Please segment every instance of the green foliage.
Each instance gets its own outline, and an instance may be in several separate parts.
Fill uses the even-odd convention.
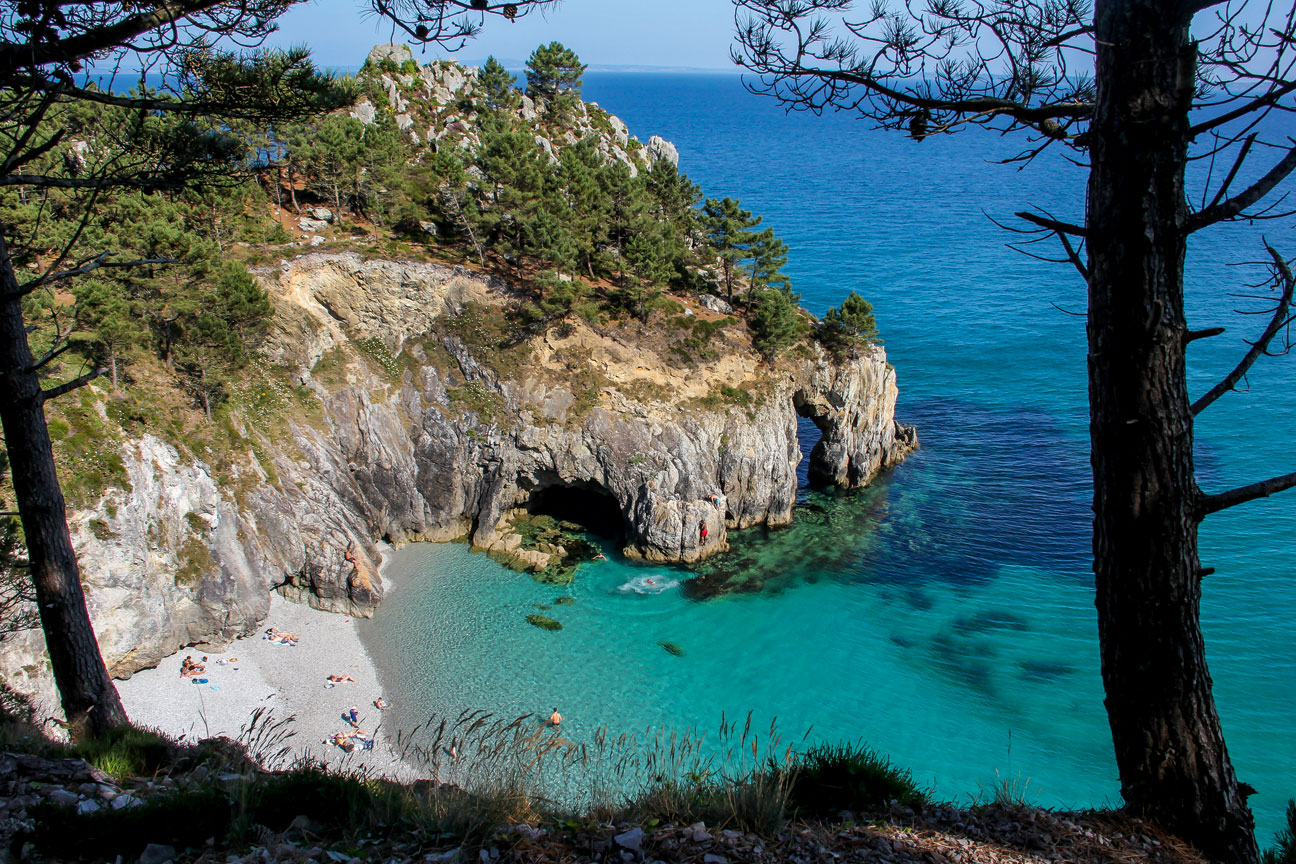
[[[575,53],[558,42],[554,42],[537,47],[528,58],[526,65],[528,95],[546,101],[546,117],[556,122],[566,118],[579,100],[583,74],[586,68]]]
[[[805,334],[805,324],[798,305],[799,297],[784,288],[766,288],[755,291],[751,304],[752,312],[749,323],[753,336],[753,344],[767,361],[771,361],[784,349],[798,341]]]
[[[481,423],[488,425],[494,425],[505,419],[504,400],[500,394],[495,392],[479,381],[470,381],[459,387],[447,388],[446,393],[451,404],[461,412],[474,414]]]
[[[173,760],[177,751],[176,745],[168,739],[156,733],[130,727],[118,727],[102,737],[75,744],[71,749],[71,755],[81,758],[96,768],[120,781],[137,776],[152,776]]]
[[[520,103],[520,94],[514,87],[516,77],[508,73],[504,66],[491,55],[480,70],[477,81],[477,87],[483,105],[491,110],[503,111],[514,110]]]
[[[79,394],[71,394],[50,404],[50,432],[61,486],[66,497],[76,506],[88,506],[96,503],[109,487],[130,489],[129,478],[119,452],[120,438],[116,430],[104,421],[96,409],[93,394],[84,390]]]
[[[1273,847],[1262,852],[1262,864],[1296,864],[1296,800],[1289,799],[1285,813],[1285,827],[1275,835]]]
[[[896,767],[875,751],[860,744],[820,744],[802,755],[791,789],[792,805],[800,814],[810,816],[828,816],[845,809],[864,814],[876,814],[886,811],[893,802],[910,807],[921,807],[927,800],[927,795],[914,782],[910,772]]]
[[[723,283],[730,302],[733,302],[736,279],[740,272],[741,262],[749,258],[750,248],[758,235],[750,230],[762,223],[762,218],[742,209],[737,200],[727,197],[722,200],[708,199],[704,202],[701,218],[702,227],[721,264]]]
[[[822,323],[815,329],[815,337],[830,351],[840,358],[857,347],[876,340],[877,328],[871,304],[853,290],[839,307],[831,307],[826,311]]]

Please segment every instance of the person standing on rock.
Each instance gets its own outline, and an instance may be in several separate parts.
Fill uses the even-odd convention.
[[[704,522],[700,529],[700,544],[705,545],[707,540],[708,534],[708,530],[707,526]]]

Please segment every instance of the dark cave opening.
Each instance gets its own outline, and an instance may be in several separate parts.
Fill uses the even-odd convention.
[[[531,494],[526,508],[534,515],[547,515],[559,520],[579,524],[592,534],[618,542],[625,538],[625,526],[619,503],[608,491],[598,484],[577,482],[572,484],[557,483],[536,488]]]
[[[811,467],[811,456],[815,448],[819,444],[828,425],[828,419],[821,406],[816,406],[804,391],[798,391],[793,397],[793,406],[797,416],[797,436],[802,456],[797,468],[798,488],[800,493],[812,487],[821,487],[825,485],[824,478],[816,476]]]

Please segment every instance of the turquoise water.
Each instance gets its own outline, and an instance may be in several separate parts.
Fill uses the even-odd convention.
[[[722,713],[775,717],[788,738],[864,739],[949,798],[964,801],[1003,778],[1029,782],[1029,796],[1044,805],[1083,806],[1117,802],[1118,785],[1101,697],[1089,556],[1089,500],[1083,318],[1084,285],[1068,267],[1037,262],[1004,248],[1011,237],[988,221],[1034,205],[1079,221],[1085,174],[1060,160],[1043,158],[1023,172],[987,161],[1014,153],[1013,142],[972,134],[914,143],[845,116],[790,115],[724,76],[588,75],[585,95],[623,118],[640,138],[659,133],[680,147],[682,168],[711,195],[739,197],[791,244],[788,269],[807,306],[817,312],[855,290],[872,300],[901,388],[899,417],[919,426],[923,449],[866,491],[837,496],[806,492],[794,527],[734,534],[735,554],[691,584],[686,571],[638,567],[619,560],[584,566],[568,593],[538,585],[456,545],[412,546],[396,555],[393,597],[361,631],[400,704],[395,721],[412,726],[431,712],[478,708],[504,713],[561,709],[575,738],[602,726],[629,731],[660,723],[714,729]],[[1226,737],[1241,778],[1252,784],[1262,843],[1268,842],[1296,785],[1296,660],[1290,647],[1296,619],[1296,492],[1212,517],[1202,532],[1202,560],[1219,571],[1205,585],[1204,629]],[[1250,377],[1251,391],[1223,399],[1199,421],[1199,479],[1208,492],[1294,469],[1290,434],[1296,427],[1296,362],[1269,359]],[[1200,393],[1233,364],[1259,320],[1233,314],[1236,293],[1259,272],[1227,265],[1260,258],[1259,230],[1288,255],[1296,254],[1292,226],[1274,222],[1219,230],[1191,249],[1189,309],[1192,326],[1227,326],[1230,333],[1193,349],[1190,384]],[[707,599],[698,587],[724,580],[730,571],[756,575],[756,591]],[[565,625],[559,633],[536,629],[524,617],[564,592],[575,602],[543,612]],[[657,595],[621,587],[644,578],[681,582]],[[658,641],[677,643],[684,655],[670,655]]]

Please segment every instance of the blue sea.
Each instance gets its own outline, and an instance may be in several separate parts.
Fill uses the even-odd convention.
[[[1038,805],[1075,807],[1119,804],[1119,786],[1102,698],[1092,585],[1083,282],[1069,266],[1040,262],[1006,247],[1015,238],[990,220],[1012,223],[1014,211],[1034,208],[1081,222],[1086,172],[1049,152],[1024,169],[996,162],[1017,153],[1023,141],[974,131],[916,142],[847,115],[787,114],[775,101],[747,93],[735,75],[587,74],[584,95],[623,119],[642,140],[657,133],[678,146],[682,169],[712,197],[735,196],[790,244],[788,271],[807,308],[819,314],[855,289],[871,301],[901,389],[897,417],[919,427],[921,449],[864,491],[833,495],[804,489],[793,527],[732,533],[733,556],[713,566],[759,574],[761,590],[694,600],[687,570],[632,565],[618,558],[584,566],[569,589],[540,585],[456,544],[412,545],[395,554],[391,597],[360,630],[405,721],[477,707],[504,715],[561,709],[568,738],[666,725],[715,730],[722,715],[776,719],[787,740],[862,740],[906,768],[940,797],[962,803],[990,798],[1001,781],[1013,783]],[[1268,844],[1296,787],[1296,491],[1213,516],[1201,530],[1202,563],[1217,569],[1204,586],[1203,624],[1219,710],[1238,775],[1253,786],[1261,845]],[[1250,390],[1223,397],[1198,422],[1199,482],[1209,492],[1296,469],[1296,357],[1264,360],[1249,377]],[[1226,326],[1227,335],[1195,344],[1189,360],[1193,393],[1203,392],[1237,361],[1263,320],[1234,312],[1256,305],[1235,297],[1264,274],[1250,263],[1264,258],[1260,237],[1296,256],[1296,236],[1289,221],[1218,228],[1195,239],[1189,257],[1188,316],[1193,327]],[[525,622],[537,603],[564,628],[550,633]],[[1208,165],[1198,163],[1193,177],[1197,196]],[[1045,242],[1029,248],[1048,257],[1056,250]]]

